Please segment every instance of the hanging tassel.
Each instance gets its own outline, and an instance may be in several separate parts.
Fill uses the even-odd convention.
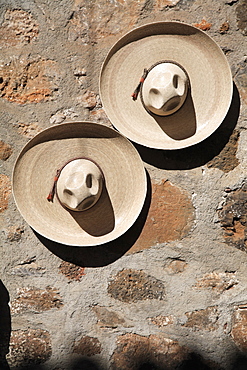
[[[60,174],[61,170],[57,170],[56,177],[55,175],[54,180],[52,188],[47,197],[47,199],[49,202],[53,202],[54,197],[56,189],[56,185]]]
[[[148,73],[148,70],[146,69],[145,68],[142,76],[140,80],[138,85],[135,90],[132,94],[131,96],[134,101],[137,99],[139,92],[144,81]]]

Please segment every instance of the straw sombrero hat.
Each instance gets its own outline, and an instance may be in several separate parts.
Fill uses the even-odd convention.
[[[178,22],[157,22],[138,27],[121,38],[112,48],[108,54],[102,66],[100,77],[100,94],[105,111],[112,123],[120,132],[133,141],[148,147],[163,149],[179,149],[193,145],[203,140],[213,133],[222,122],[230,106],[233,88],[232,78],[230,68],[225,55],[216,43],[204,32],[190,25]]]
[[[92,246],[108,242],[120,236],[130,228],[137,218],[143,206],[146,194],[146,173],[140,157],[133,145],[123,136],[114,130],[102,125],[89,122],[73,122],[50,127],[37,135],[23,148],[16,161],[12,178],[14,198],[20,212],[29,225],[40,234],[51,240],[68,245],[79,246]]]

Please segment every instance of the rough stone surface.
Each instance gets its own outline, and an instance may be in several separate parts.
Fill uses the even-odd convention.
[[[74,343],[73,353],[79,354],[84,356],[88,356],[89,357],[100,353],[101,351],[101,345],[98,339],[93,337],[87,336],[85,336],[81,338],[81,339]]]
[[[247,73],[246,0],[54,0],[50,1],[2,0],[0,8],[0,284],[0,370],[43,370],[110,369],[111,364],[117,369],[156,370],[160,369],[185,370],[242,370],[247,368],[246,330],[247,274],[246,234],[247,124]],[[11,180],[14,163],[23,146],[39,132],[54,125],[78,121],[92,121],[116,129],[108,117],[100,98],[99,80],[102,64],[109,51],[121,36],[137,27],[152,22],[174,20],[196,25],[219,45],[229,63],[233,78],[233,96],[229,111],[216,131],[200,143],[181,150],[155,150],[134,144],[142,159],[146,170],[148,189],[144,207],[135,223],[124,235],[106,244],[80,248],[56,243],[41,236],[28,225],[19,212],[11,192]],[[35,208],[29,216],[40,219]]]
[[[148,248],[156,244],[167,242],[175,240],[179,240],[186,236],[192,228],[194,217],[194,209],[189,194],[184,190],[174,185],[168,181],[162,181],[160,184],[152,183],[152,194],[151,203],[147,219],[140,236],[128,253],[133,253]]]
[[[8,9],[4,15],[4,21],[0,28],[0,49],[5,48],[12,47],[18,45],[23,45],[29,43],[38,36],[39,31],[39,27],[36,21],[31,14],[25,11],[20,9],[16,9],[12,10]]]
[[[38,123],[18,123],[17,125],[18,131],[21,135],[30,139],[34,137],[36,135],[41,131],[41,129],[38,125]]]
[[[245,101],[246,104],[247,102],[247,67],[246,62],[242,63],[241,63],[236,74],[235,80],[239,90],[240,95],[243,101]]]
[[[219,154],[215,156],[212,160],[208,162],[208,167],[211,168],[217,168],[227,173],[231,171],[236,167],[239,165],[239,161],[236,155],[238,147],[239,133],[239,131],[235,130],[234,130],[228,142]]]
[[[24,232],[24,231],[23,227],[12,225],[14,226],[9,227],[6,234],[8,241],[13,242],[18,241],[20,240],[22,235]]]
[[[206,274],[202,277],[198,279],[197,278],[197,282],[196,287],[200,289],[205,288],[210,288],[220,293],[221,293],[232,288],[233,287],[238,284],[238,281],[235,274],[229,272],[221,273],[211,272],[213,273]]]
[[[109,283],[108,288],[108,293],[114,298],[124,302],[136,302],[140,300],[152,299],[156,299],[160,300],[164,299],[165,295],[165,290],[164,286],[162,282],[153,277],[148,275],[142,271],[133,270],[129,269],[124,269],[117,274],[113,280]]]
[[[165,326],[173,324],[175,320],[175,317],[172,315],[165,316],[159,315],[159,316],[147,319],[153,324],[161,328],[161,327],[165,327]]]
[[[91,110],[96,107],[97,102],[97,98],[96,94],[92,91],[86,91],[84,95],[81,98],[81,102],[84,108],[87,108]]]
[[[109,127],[113,126],[112,125],[105,112],[102,108],[97,108],[99,109],[94,109],[90,111],[89,118],[91,120],[94,122],[99,123],[101,123]]]
[[[84,276],[85,274],[85,270],[84,268],[73,264],[65,261],[62,261],[62,262],[59,267],[61,273],[67,277],[70,280],[80,281],[83,275]]]
[[[8,176],[4,175],[5,174],[0,174],[0,213],[4,211],[8,208],[8,204],[11,193],[11,182]]]
[[[76,41],[82,44],[88,44],[98,42],[100,39],[115,35],[129,29],[135,25],[139,17],[139,12],[145,5],[145,0],[138,2],[132,0],[127,3],[124,1],[117,1],[113,3],[109,3],[106,8],[103,4],[89,3],[86,0],[77,0],[75,3],[75,9],[70,20],[68,38],[69,41],[74,42]]]
[[[8,362],[10,366],[15,367],[22,367],[30,365],[37,365],[43,363],[49,359],[52,353],[50,335],[47,331],[39,329],[29,329],[25,330],[18,330],[12,331],[10,342],[10,350],[7,356]]]
[[[245,304],[236,307],[233,313],[232,322],[232,326],[231,335],[235,343],[242,351],[246,352],[247,350],[247,305]]]
[[[165,367],[165,369],[170,370],[175,368],[187,358],[187,350],[178,344],[178,342],[158,335],[151,335],[147,337],[135,334],[124,334],[126,335],[119,336],[117,340],[117,345],[112,357],[112,364],[111,369],[133,370],[144,369],[160,369]]]
[[[33,262],[24,266],[16,266],[11,270],[11,274],[14,275],[23,277],[28,276],[38,276],[36,277],[43,275],[45,272],[45,268],[42,267]]]
[[[9,101],[21,104],[28,103],[37,103],[49,99],[57,88],[58,71],[55,62],[51,60],[40,59],[32,61],[23,59],[19,60],[15,60],[0,66],[0,97],[1,97]]]
[[[123,317],[122,317],[118,314],[115,312],[106,308],[107,307],[105,307],[96,306],[92,308],[96,315],[98,320],[97,324],[101,327],[106,328],[116,328],[119,326],[126,326],[126,323]]]
[[[180,0],[157,0],[154,2],[154,6],[155,10],[164,10],[166,6],[167,7],[173,7],[177,4],[178,4]]]
[[[224,231],[224,236],[226,243],[239,249],[243,251],[247,251],[246,242],[246,232],[247,210],[247,196],[246,187],[245,185],[240,188],[233,191],[229,190],[226,194],[224,204],[219,211],[219,218],[221,226]]]
[[[175,259],[170,261],[169,261],[167,265],[166,266],[166,270],[167,270],[169,274],[176,274],[181,273],[186,269],[187,263],[184,261],[179,259]]]
[[[229,29],[229,22],[225,21],[227,22],[222,23],[220,27],[219,31],[221,34],[225,34]]]
[[[13,314],[18,314],[27,311],[40,312],[48,310],[54,308],[59,308],[63,305],[62,300],[59,293],[55,288],[47,287],[46,289],[30,288],[26,288],[18,289],[17,293],[17,297],[11,302],[11,310]]]
[[[246,37],[247,33],[247,1],[245,0],[240,0],[238,5],[236,8],[236,13],[238,22],[238,26],[242,32]]]
[[[10,145],[6,143],[1,140],[0,143],[0,159],[3,160],[7,160],[9,158],[13,151]]]
[[[218,317],[219,319],[218,308],[215,306],[210,306],[205,309],[197,310],[196,310],[192,312],[187,312],[185,313],[188,319],[184,326],[193,328],[195,330],[203,330],[212,331],[217,329],[218,327]]]
[[[37,277],[43,275],[46,271],[46,269],[35,262],[35,258],[30,260],[21,262],[11,270],[11,274],[14,275],[24,277],[30,276]],[[34,303],[37,304],[37,302]]]
[[[193,23],[193,27],[194,26],[204,31],[206,31],[210,30],[210,29],[212,25],[212,24],[208,22],[204,19],[202,19],[200,23]]]

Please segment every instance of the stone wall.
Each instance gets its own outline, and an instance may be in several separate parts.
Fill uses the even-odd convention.
[[[38,1],[11,0],[1,1],[0,14],[0,217],[1,230],[0,259],[0,369],[66,370],[87,369],[231,369],[247,369],[247,276],[246,272],[247,260],[247,157],[246,153],[247,131],[247,0],[44,0]],[[142,213],[130,231],[115,241],[101,246],[84,248],[70,247],[50,242],[33,232],[20,215],[13,200],[11,189],[11,173],[19,151],[26,142],[44,128],[67,121],[90,120],[111,127],[99,97],[99,74],[102,63],[111,46],[126,32],[142,24],[162,20],[175,20],[192,24],[202,29],[215,40],[225,53],[231,67],[234,83],[234,92],[231,107],[223,123],[213,135],[201,143],[189,148],[175,151],[154,150],[137,147],[148,173],[148,194]]]

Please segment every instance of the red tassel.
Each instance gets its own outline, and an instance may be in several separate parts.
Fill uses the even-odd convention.
[[[49,202],[53,202],[54,197],[56,189],[56,185],[61,171],[59,170],[57,170],[57,173],[55,177],[54,178],[53,185],[50,192],[47,197],[47,199]]]
[[[148,73],[148,71],[149,70],[145,69],[144,70],[142,77],[141,77],[138,85],[135,90],[131,95],[132,99],[135,101],[137,98],[142,85]]]

